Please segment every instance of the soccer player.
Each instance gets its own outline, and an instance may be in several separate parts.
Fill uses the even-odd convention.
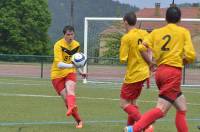
[[[137,20],[136,16],[134,12],[128,12],[123,18],[123,20],[124,26],[126,30],[126,34],[121,38],[120,53],[119,58],[121,63],[127,63],[127,67],[125,76],[124,81],[121,88],[120,101],[120,105],[121,107],[128,115],[127,125],[132,125],[134,122],[139,120],[141,116],[138,106],[136,105],[136,101],[138,97],[139,97],[144,83],[147,78],[149,78],[149,67],[148,65],[142,57],[139,50],[138,45],[143,42],[142,41],[144,37],[148,34],[145,30],[137,29],[135,26]]]
[[[75,41],[74,38],[75,34],[74,31],[74,27],[70,26],[65,26],[63,30],[64,37],[56,42],[54,46],[54,59],[51,70],[51,75],[52,83],[56,91],[63,99],[68,110],[66,114],[68,116],[72,115],[76,121],[77,123],[76,128],[81,128],[83,127],[83,123],[78,113],[78,109],[77,109],[75,93],[76,85],[76,69],[75,65],[73,65],[71,60],[71,56],[77,52],[79,52],[80,48],[79,42]],[[84,77],[86,77],[86,74],[85,74],[79,69],[80,74]]]
[[[173,105],[176,109],[176,114],[175,121],[176,127],[178,132],[188,132],[188,128],[186,118],[186,113],[187,109],[186,104],[186,100],[183,94],[182,94],[180,86],[181,84],[182,68],[184,64],[192,63],[195,59],[195,53],[191,39],[190,32],[186,29],[182,27],[177,25],[180,21],[181,17],[181,10],[177,7],[169,7],[166,13],[166,17],[167,25],[159,29],[155,29],[144,39],[143,44],[140,45],[139,48],[143,57],[150,65],[154,64],[147,55],[145,50],[149,48],[153,51],[153,55],[157,65],[158,66],[155,74],[155,78],[157,86],[159,90],[159,96],[156,107],[143,114],[139,121],[138,121],[132,126],[125,127],[124,132],[140,132],[146,127],[150,124],[154,122],[158,119],[163,117]]]

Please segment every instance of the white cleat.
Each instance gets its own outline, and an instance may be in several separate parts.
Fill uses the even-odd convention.
[[[124,128],[124,132],[133,132],[133,127],[132,126],[128,126]]]

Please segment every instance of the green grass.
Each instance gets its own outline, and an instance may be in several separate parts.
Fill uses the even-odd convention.
[[[120,89],[121,85],[101,84],[86,84],[78,83],[77,90],[77,101],[81,117],[83,118],[85,123],[83,129],[79,130],[75,129],[74,120],[70,117],[66,118],[65,115],[66,110],[63,102],[61,98],[57,96],[51,84],[50,80],[41,79],[19,78],[0,78],[0,132],[70,132],[121,132],[126,124],[126,119],[127,115],[120,109],[119,104],[119,97]],[[200,103],[199,98],[200,92],[200,88],[184,88],[183,90],[188,102],[188,111],[187,115],[189,126],[190,132],[198,132],[197,126],[200,125]],[[175,110],[171,109],[165,118],[158,121],[154,124],[155,128],[155,132],[177,132],[174,123]],[[138,103],[143,114],[146,110],[155,106],[155,102],[157,98],[157,92],[156,88],[153,88],[149,90],[144,89]],[[37,96],[27,96],[29,95],[39,95]],[[48,97],[43,97],[44,95],[48,95]]]

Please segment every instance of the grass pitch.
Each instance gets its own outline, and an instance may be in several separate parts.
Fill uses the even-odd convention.
[[[74,120],[70,117],[65,116],[66,109],[63,102],[61,98],[57,96],[51,84],[50,80],[44,79],[13,78],[2,78],[1,76],[0,81],[0,132],[70,132],[122,132],[122,130],[126,124],[127,115],[120,109],[119,104],[119,96],[121,84],[92,84],[90,83],[86,84],[78,83],[76,92],[77,96],[77,101],[79,108],[80,114],[84,121],[84,129],[75,129],[75,125]],[[200,88],[183,88],[184,95],[186,96],[188,104],[188,111],[187,115],[189,126],[189,132],[199,132],[198,126],[200,125],[200,103],[199,99],[200,93]],[[152,88],[148,90],[144,89],[141,96],[139,99],[138,104],[142,113],[150,108],[154,107],[157,97],[157,88]],[[166,117],[158,121],[154,124],[155,132],[176,132],[176,130],[174,122],[175,110],[172,108],[169,112]]]

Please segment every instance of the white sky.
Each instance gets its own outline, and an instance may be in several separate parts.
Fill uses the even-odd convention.
[[[173,0],[112,0],[115,1],[120,1],[122,3],[126,3],[131,5],[135,5],[140,8],[145,8],[154,7],[155,3],[157,2],[161,3],[161,7],[169,7],[170,3],[172,3]],[[198,3],[196,2],[200,3],[200,0],[175,0],[175,3],[179,4],[182,3]]]

